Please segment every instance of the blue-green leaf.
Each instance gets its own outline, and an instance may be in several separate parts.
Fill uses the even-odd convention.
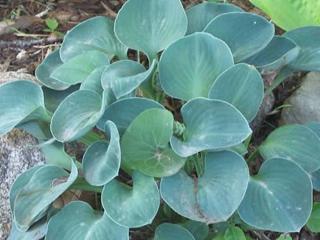
[[[183,170],[173,176],[162,178],[160,188],[161,195],[164,201],[174,210],[181,215],[190,219],[207,223],[215,223],[225,221],[234,213],[239,206],[243,198],[246,191],[249,179],[249,173],[247,165],[243,158],[239,155],[233,152],[224,151],[226,152],[207,153],[205,160],[204,174],[196,179],[189,176]]]
[[[129,229],[118,225],[111,219],[107,215],[97,211],[93,210],[90,205],[84,202],[78,201],[74,201],[65,206],[63,209],[50,219],[48,226],[48,230],[46,240],[89,240],[129,240]]]
[[[121,99],[108,106],[105,111],[103,115],[98,122],[97,126],[100,130],[104,130],[104,125],[107,120],[110,120],[115,123],[121,136],[130,124],[139,114],[148,109],[152,108],[156,108],[163,109],[163,106],[157,102],[150,99],[135,97],[129,98]]]
[[[147,54],[150,61],[155,58],[157,53],[168,47],[172,43],[176,40],[184,36],[187,30],[187,18],[180,0],[127,0],[120,10],[115,21],[115,33],[119,40],[128,47],[137,50],[141,51]]]
[[[168,47],[162,54],[159,64],[159,76],[161,86],[166,93],[172,97],[184,100],[189,100],[196,97],[207,97],[209,89],[218,76],[221,73],[233,65],[233,59],[229,48],[224,42],[206,33],[195,33],[177,41]]]
[[[315,27],[309,26],[311,27],[304,27],[293,30],[285,33],[284,36],[292,40],[300,49],[298,57],[288,65],[293,69],[297,71],[320,71],[320,60],[319,62],[320,54],[320,43],[318,40],[320,37],[320,27],[313,26]]]
[[[320,191],[320,169],[317,170],[311,173],[311,178],[314,190],[319,191]],[[310,122],[306,124],[305,125],[305,126],[312,130],[320,139],[320,123],[316,122]]]
[[[84,155],[82,162],[83,166],[84,176],[88,183],[95,186],[100,186],[104,185],[109,182],[115,177],[117,176],[120,168],[121,155],[120,144],[119,142],[120,140],[119,134],[117,128],[113,122],[107,121],[105,125],[106,133],[110,139],[109,143],[102,141],[98,141],[92,144],[87,150]]]
[[[9,196],[10,204],[10,208],[13,214],[14,210],[14,206],[16,197],[19,192],[29,181],[33,175],[38,169],[42,167],[43,166],[36,166],[27,170],[17,177],[11,187]]]
[[[302,125],[289,125],[278,128],[270,134],[260,147],[259,150],[264,159],[278,158],[282,158],[290,160],[296,162],[300,166],[310,173],[315,171],[320,168],[320,140],[314,132],[308,128]]]
[[[242,220],[249,225],[255,228],[260,229],[281,232],[299,232],[306,223],[311,213],[312,205],[312,185],[308,174],[294,162],[279,158],[273,158],[263,163],[260,169],[259,174],[251,178],[245,197],[239,208],[239,213]]]
[[[136,117],[127,129],[124,134],[121,141],[122,159],[122,163],[125,169],[131,169],[138,170],[149,176],[159,177],[172,175],[179,171],[183,166],[186,160],[186,159],[175,154],[169,146],[169,142],[173,132],[173,116],[169,111],[155,108],[146,110]]]
[[[219,15],[230,12],[242,12],[242,9],[232,4],[222,3],[214,3],[204,2],[196,5],[188,9],[187,9],[186,13],[188,18],[188,29],[187,34],[190,34],[195,32],[199,32],[203,31],[207,24],[213,19]]]
[[[255,54],[265,48],[273,38],[275,29],[274,30],[274,25],[269,22],[264,18],[258,15],[250,13],[244,13],[235,12],[231,13],[227,13],[219,16],[213,19],[206,27],[204,31],[210,33],[214,36],[226,42],[229,47],[230,47],[234,57],[236,63],[244,60]]]
[[[70,85],[66,84],[55,79],[51,77],[51,74],[55,69],[63,64],[62,60],[60,59],[60,55],[59,48],[48,55],[36,69],[35,74],[38,80],[42,83],[47,87],[56,90],[63,90],[67,89]]]
[[[108,66],[107,67],[103,66],[92,71],[85,80],[81,83],[80,90],[90,90],[95,92],[99,94],[100,95],[102,95],[103,90],[101,82],[101,78],[103,73]]]
[[[40,141],[46,141],[53,137],[52,136],[49,129],[48,128],[49,123],[35,120],[31,120],[31,121],[26,122],[18,125],[17,128],[21,129],[32,135]]]
[[[249,122],[253,120],[257,113],[262,102],[264,95],[264,85],[263,80],[259,72],[252,66],[245,64],[241,63],[233,66],[221,74],[214,83],[209,92],[209,98],[214,99],[219,99],[227,102],[231,104],[237,108],[246,118]]]
[[[181,109],[181,113],[183,118],[183,122],[186,128],[181,139],[177,136],[173,136],[170,141],[173,149],[178,155],[185,157],[190,156],[200,151],[213,149],[217,150],[221,149],[225,149],[239,144],[247,138],[252,133],[247,121],[241,113],[234,107],[228,103],[220,100],[215,100],[203,98],[196,98],[186,103]]]
[[[159,225],[156,230],[155,233],[154,240],[175,240],[179,239],[188,240],[195,240],[195,239],[191,233],[186,229],[181,226],[182,225],[168,223],[164,223],[160,225]]]
[[[319,193],[320,191],[320,169],[318,170],[317,170],[311,173],[311,178],[314,190],[318,191]]]
[[[77,25],[66,34],[63,41],[60,52],[61,58],[65,63],[74,57],[92,50],[96,50],[108,55],[111,60],[115,55],[121,58],[127,58],[127,47],[120,43],[116,37],[114,33],[114,22],[106,17],[101,16],[97,16],[86,20]]]
[[[280,69],[285,66],[292,61],[298,56],[300,49],[293,41],[285,37],[281,36],[274,36],[271,42],[262,50],[244,61],[247,63],[253,65],[260,69],[267,70],[276,70]]]
[[[309,128],[320,138],[320,122],[309,122],[304,125]]]
[[[46,234],[47,230],[47,223],[44,221],[40,221],[42,222],[37,223],[28,230],[27,232],[21,231],[15,226],[14,221],[11,228],[10,233],[7,240],[39,240],[44,238]]]
[[[42,90],[40,86],[30,81],[21,80],[5,83],[0,85],[0,135],[5,134],[10,131],[19,124],[29,120],[38,119],[48,120],[48,116],[45,109],[44,102],[44,98]]]
[[[68,96],[72,93],[78,90],[79,90],[79,85],[72,85],[74,86],[70,86],[68,89],[64,90],[54,90],[46,87],[42,87],[46,109],[52,113],[56,110],[60,103]]]
[[[190,220],[183,224],[184,229],[185,228],[194,236],[195,240],[205,240],[207,237],[209,233],[209,226],[206,224],[202,222],[199,222]]]
[[[104,187],[102,194],[102,204],[108,216],[120,225],[132,228],[140,227],[151,223],[156,215],[160,205],[160,196],[157,185],[153,178],[142,174],[139,172],[134,172],[132,176],[133,180],[133,187],[131,187],[114,179]]]
[[[123,60],[114,63],[108,66],[102,75],[101,82],[104,89],[108,88],[112,89],[113,93],[115,94],[116,98],[119,98],[129,94],[137,88],[140,84],[149,79],[156,65],[156,61],[153,61],[151,66],[147,71],[142,64],[136,62],[131,60]]]
[[[54,166],[50,165],[46,165],[41,167],[34,172],[32,176],[22,189],[17,193],[14,204],[14,219],[17,226],[20,230],[26,231],[43,211],[54,201],[62,194],[67,190],[76,179],[78,175],[77,168],[73,162],[71,172],[70,174],[61,168]]]
[[[60,82],[67,84],[72,85],[83,82],[95,69],[109,64],[109,60],[105,54],[101,52],[95,50],[91,50],[83,53],[72,58],[66,62],[54,69],[50,76],[51,78],[55,79]]]
[[[63,144],[59,142],[55,142],[50,144],[45,144],[41,146],[41,150],[45,158],[47,164],[55,165],[56,166],[69,170],[71,170],[72,162],[73,161],[72,157],[65,152]]]
[[[53,136],[60,142],[67,142],[75,140],[86,134],[89,130],[93,128],[101,116],[102,102],[101,96],[94,92],[87,90],[80,90],[73,93],[66,98],[59,106],[53,115],[50,128]]]

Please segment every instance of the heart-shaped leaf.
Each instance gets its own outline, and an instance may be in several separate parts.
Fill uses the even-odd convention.
[[[248,121],[252,121],[256,115],[262,102],[264,95],[264,84],[260,74],[254,67],[246,64],[241,63],[233,66],[228,69],[220,75],[214,83],[209,92],[209,98],[214,99],[219,99],[227,102],[231,104],[237,108],[244,115]]]
[[[77,139],[86,134],[89,130],[93,128],[99,119],[101,115],[102,101],[101,96],[94,92],[87,90],[79,90],[69,95],[59,106],[53,115],[50,128],[53,136],[60,142],[68,142]]]
[[[133,186],[132,188],[122,183],[115,179],[113,180],[104,187],[102,194],[102,204],[108,216],[120,225],[132,228],[140,227],[151,223],[156,215],[160,205],[160,196],[157,185],[153,178],[153,177],[146,176],[137,171],[134,171],[132,176],[133,180]]]
[[[229,48],[224,42],[206,33],[195,33],[177,41],[168,47],[162,54],[159,64],[159,72],[160,84],[165,92],[172,97],[184,100],[188,100],[197,97],[207,97],[209,89],[219,74],[220,74],[228,68],[233,65],[233,58]]]
[[[38,80],[42,83],[47,87],[56,90],[63,90],[67,89],[70,85],[66,84],[55,79],[51,77],[51,74],[55,69],[63,64],[62,60],[60,59],[60,55],[59,48],[48,55],[43,61],[36,69],[35,74]]]
[[[155,233],[154,240],[175,240],[179,239],[188,240],[195,240],[195,239],[191,233],[186,229],[181,226],[182,225],[168,223],[164,223],[160,225],[159,225],[156,230]]]
[[[222,3],[216,3],[204,2],[200,4],[198,4],[188,9],[186,12],[188,20],[188,27],[187,34],[190,34],[195,32],[199,32],[203,31],[207,24],[213,19],[219,15],[230,12],[242,12],[242,9],[232,4]]]
[[[293,162],[279,158],[275,158],[264,162],[260,169],[259,174],[251,178],[245,197],[238,211],[242,220],[246,223],[255,228],[260,229],[281,232],[299,232],[301,228],[305,225],[310,215],[312,207],[312,185],[309,177],[306,172]],[[294,150],[294,145],[292,149]]]
[[[112,59],[115,55],[121,58],[127,58],[127,47],[120,43],[116,37],[114,33],[114,22],[108,18],[101,16],[97,16],[84,21],[77,25],[66,34],[63,41],[60,52],[61,58],[63,62],[67,62],[76,56],[87,52],[93,50],[97,50],[104,53],[108,55],[109,59]]]
[[[143,65],[134,61],[130,60],[123,60],[114,63],[108,66],[102,75],[101,82],[104,89],[108,88],[112,89],[113,93],[115,94],[116,98],[119,98],[129,94],[137,88],[140,84],[149,79],[156,65],[156,61],[155,60],[147,71],[146,70]]]
[[[320,18],[318,14],[320,10],[320,5],[319,1],[315,0],[301,1],[285,1],[277,0],[279,1],[267,0],[250,0],[253,4],[267,13],[278,26],[288,31],[300,27],[314,25],[320,25]]]
[[[107,121],[105,125],[106,134],[108,135],[110,139],[109,143],[104,141],[98,141],[92,144],[86,151],[83,158],[82,162],[83,166],[84,176],[88,183],[95,186],[100,186],[104,185],[109,182],[115,177],[117,176],[120,168],[121,154],[120,145],[119,141],[120,139],[118,131],[116,126],[112,121]]]
[[[298,46],[291,40],[285,37],[281,36],[274,36],[271,42],[261,51],[256,54],[245,60],[246,63],[253,65],[260,69],[267,70],[276,70],[281,68],[285,66],[292,61],[298,56],[300,50]]]
[[[187,18],[180,0],[127,0],[120,10],[115,21],[115,33],[119,40],[128,47],[137,50],[141,51],[147,54],[150,61],[156,58],[157,53],[168,47],[172,43],[176,40],[184,36],[187,30]]]
[[[275,29],[273,25],[264,18],[258,15],[250,13],[244,13],[234,12],[232,13],[227,13],[219,16],[212,20],[206,27],[204,31],[209,33],[218,38],[226,42],[229,47],[230,47],[234,57],[236,63],[244,60],[255,54],[265,48],[273,38]]]
[[[169,111],[161,109],[148,109],[136,117],[124,133],[121,143],[122,157],[122,163],[125,169],[133,169],[138,170],[149,176],[159,177],[173,175],[183,167],[186,159],[183,158],[175,154],[170,148],[169,143],[171,137],[173,133],[173,116]]]
[[[88,240],[86,239],[95,240],[129,240],[129,229],[121,226],[117,224],[105,214],[103,214],[92,209],[90,205],[84,202],[78,201],[74,201],[65,206],[63,209],[50,219],[47,233],[46,240]]]
[[[204,174],[196,179],[191,177],[183,170],[173,176],[162,178],[160,188],[161,195],[163,199],[174,211],[187,218],[197,221],[209,223],[215,223],[225,221],[234,213],[239,206],[243,198],[246,191],[249,179],[249,173],[247,165],[243,158],[239,155],[233,152],[225,151],[226,152],[207,153],[204,165]]]
[[[44,98],[43,93],[40,86],[30,81],[21,80],[5,83],[0,85],[0,135],[4,135],[13,129],[17,125],[26,121],[35,119],[42,120],[48,120],[49,117],[45,109],[44,102]]]
[[[225,149],[239,144],[247,138],[252,133],[247,121],[241,113],[234,107],[228,103],[220,100],[215,100],[203,98],[197,98],[189,101],[181,108],[181,112],[185,127],[182,138],[181,140],[179,136],[173,136],[170,141],[173,150],[180,156],[187,157],[201,151],[213,149],[217,150],[221,149]]]
[[[107,67],[103,66],[92,71],[88,76],[81,84],[80,89],[83,90],[90,90],[95,92],[99,94],[100,95],[102,95],[103,90],[101,82],[101,79],[102,75],[106,68]]]
[[[151,108],[155,108],[164,109],[162,105],[157,102],[150,99],[135,97],[129,98],[121,99],[108,106],[105,111],[103,115],[98,122],[97,126],[100,130],[104,130],[104,125],[107,120],[109,120],[115,123],[121,136],[127,128],[134,119],[141,113],[146,110]]]
[[[26,231],[42,212],[55,200],[64,192],[67,190],[76,179],[78,175],[77,167],[72,161],[72,168],[70,174],[61,168],[51,165],[46,165],[41,167],[34,172],[28,182],[24,186],[16,195],[14,203],[14,219],[17,226],[20,230]]]
[[[320,38],[320,27],[313,27],[309,26],[311,27],[306,27],[293,30],[284,34],[284,36],[292,40],[300,49],[298,57],[288,65],[293,69],[297,71],[320,71],[320,64],[319,60],[320,56],[320,42],[316,40]]]
[[[50,76],[50,78],[56,79],[58,81],[67,84],[72,85],[83,82],[94,70],[102,66],[105,66],[109,64],[109,61],[107,57],[104,53],[95,50],[91,50],[76,56],[54,69]]]
[[[314,132],[308,128],[302,125],[289,125],[278,128],[270,134],[260,147],[259,150],[264,159],[278,158],[282,158],[290,160],[295,162],[305,170],[310,173],[315,171],[320,168],[320,140]]]

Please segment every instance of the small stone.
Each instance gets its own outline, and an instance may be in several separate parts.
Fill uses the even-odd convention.
[[[312,73],[307,74],[302,83],[300,88],[295,91],[292,96],[287,99],[285,103],[291,106],[282,109],[281,120],[281,124],[296,124],[294,123],[302,124],[313,121],[320,122],[320,73],[314,72],[310,72]]]

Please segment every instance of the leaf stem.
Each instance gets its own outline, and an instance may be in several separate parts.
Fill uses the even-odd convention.
[[[93,131],[91,131],[84,136],[79,139],[79,143],[80,142],[86,145],[90,145],[95,142],[103,139],[99,134]]]
[[[102,192],[102,187],[94,186],[90,185],[83,177],[78,177],[75,182],[68,188],[71,189],[76,189],[80,190],[93,192],[100,193]]]
[[[259,148],[256,148],[249,156],[247,159],[247,161],[248,163],[254,160],[259,154]]]

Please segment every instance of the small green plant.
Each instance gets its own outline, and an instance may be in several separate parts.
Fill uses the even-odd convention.
[[[59,25],[58,21],[56,19],[52,18],[47,18],[45,21],[47,27],[48,28],[44,30],[47,31],[52,32],[56,31]]]
[[[244,233],[236,226],[287,233],[299,231],[307,222],[311,214],[313,188],[319,187],[320,151],[319,124],[283,126],[273,131],[257,150],[264,160],[258,173],[250,176],[246,159],[253,159],[256,153],[248,156],[247,149],[252,133],[249,124],[256,116],[264,96],[264,87],[260,72],[288,68],[297,71],[320,70],[319,41],[320,27],[306,27],[278,36],[274,36],[274,26],[261,16],[244,12],[234,5],[221,3],[202,3],[184,11],[180,0],[127,0],[114,21],[104,17],[94,17],[79,24],[66,34],[61,47],[50,54],[37,68],[36,76],[43,86],[30,81],[14,81],[0,86],[0,134],[6,134],[15,127],[23,129],[36,137],[48,164],[29,169],[17,178],[11,189],[10,201],[13,217],[12,239],[33,239],[45,236],[47,240],[72,240],[87,239],[129,240],[129,230],[149,225],[156,240],[195,240],[213,238],[213,228],[222,221],[227,225],[220,239],[245,238]],[[94,192],[96,199],[91,205],[81,200],[73,201],[56,210],[54,202],[66,193],[73,190]],[[70,142],[82,142],[87,148],[81,160],[66,153],[63,147]],[[137,60],[127,57],[128,48],[135,51]]]
[[[59,23],[55,18],[47,18],[45,21],[46,27],[48,27],[43,30],[43,31],[48,32],[54,34],[58,36],[63,36],[63,34],[62,33],[58,31]]]

